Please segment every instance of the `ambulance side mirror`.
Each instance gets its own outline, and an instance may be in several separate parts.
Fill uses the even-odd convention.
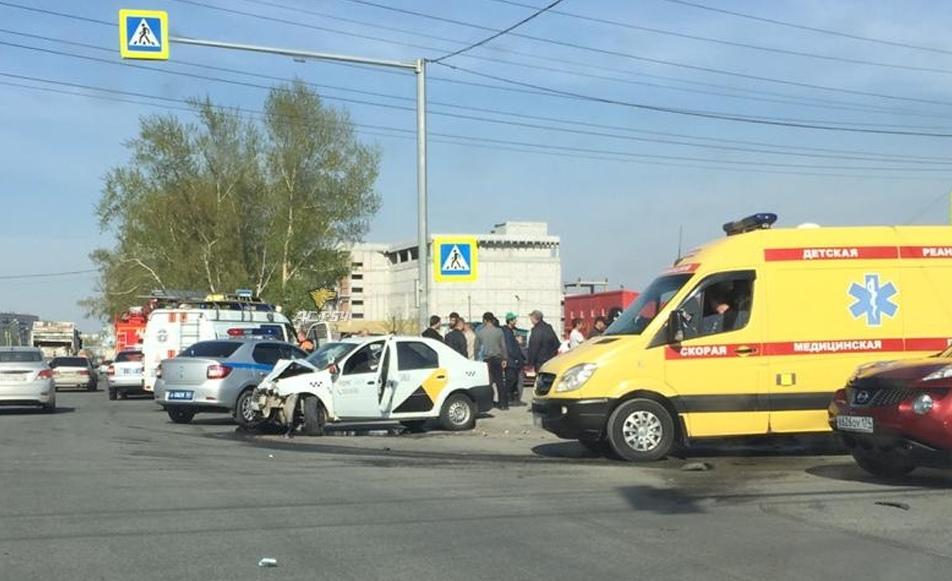
[[[669,344],[676,344],[682,342],[684,338],[685,319],[684,312],[679,309],[674,309],[669,315],[666,330],[666,339]]]

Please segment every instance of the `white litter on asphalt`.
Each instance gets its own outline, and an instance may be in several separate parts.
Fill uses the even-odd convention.
[[[263,558],[259,560],[258,565],[260,567],[277,567],[278,565],[277,560],[273,558]]]

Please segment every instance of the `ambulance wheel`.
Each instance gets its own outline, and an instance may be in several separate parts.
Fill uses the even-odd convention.
[[[457,393],[449,396],[445,401],[442,407],[439,418],[441,427],[447,431],[458,431],[471,430],[475,427],[476,417],[476,409],[473,400],[461,393]]]
[[[426,420],[408,420],[404,421],[400,421],[401,425],[405,428],[408,433],[424,433],[426,425]]]
[[[301,431],[304,435],[311,436],[320,436],[324,434],[324,427],[326,423],[326,411],[321,403],[316,396],[304,396],[302,403],[301,401],[302,421]]]
[[[620,404],[609,418],[607,426],[607,439],[612,451],[624,460],[635,462],[645,462],[658,460],[666,456],[672,449],[675,438],[675,426],[674,421],[667,409],[658,402],[647,399],[633,399]]]
[[[249,388],[242,392],[236,402],[233,414],[235,420],[241,428],[250,428],[255,426],[263,421],[262,415],[257,411],[252,408],[252,404],[254,396],[254,388]]]
[[[908,461],[889,454],[880,454],[867,451],[860,449],[853,449],[852,455],[859,466],[865,471],[874,476],[889,479],[898,478],[906,475],[917,467]]]
[[[169,407],[166,411],[172,422],[179,424],[187,424],[191,422],[195,415],[195,411],[180,407]]]

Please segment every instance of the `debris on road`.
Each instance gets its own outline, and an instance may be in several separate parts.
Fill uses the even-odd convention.
[[[714,468],[713,464],[706,462],[690,462],[684,464],[681,468],[682,471],[691,471],[698,472],[709,471]]]
[[[277,560],[273,558],[263,558],[259,560],[258,565],[260,567],[277,567],[278,565]]]
[[[909,504],[895,501],[875,501],[875,504],[881,506],[896,508],[907,511],[911,509]]]

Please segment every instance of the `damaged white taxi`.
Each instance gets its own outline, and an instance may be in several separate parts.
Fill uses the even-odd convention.
[[[252,405],[260,412],[262,420],[284,425],[291,434],[298,426],[305,435],[321,435],[328,423],[351,421],[367,422],[378,421],[399,422],[411,431],[422,431],[428,422],[436,420],[443,429],[454,431],[473,429],[478,415],[492,408],[493,394],[486,363],[467,360],[442,342],[422,337],[387,336],[351,338],[325,344],[306,359],[279,361],[275,368],[257,387]]]

